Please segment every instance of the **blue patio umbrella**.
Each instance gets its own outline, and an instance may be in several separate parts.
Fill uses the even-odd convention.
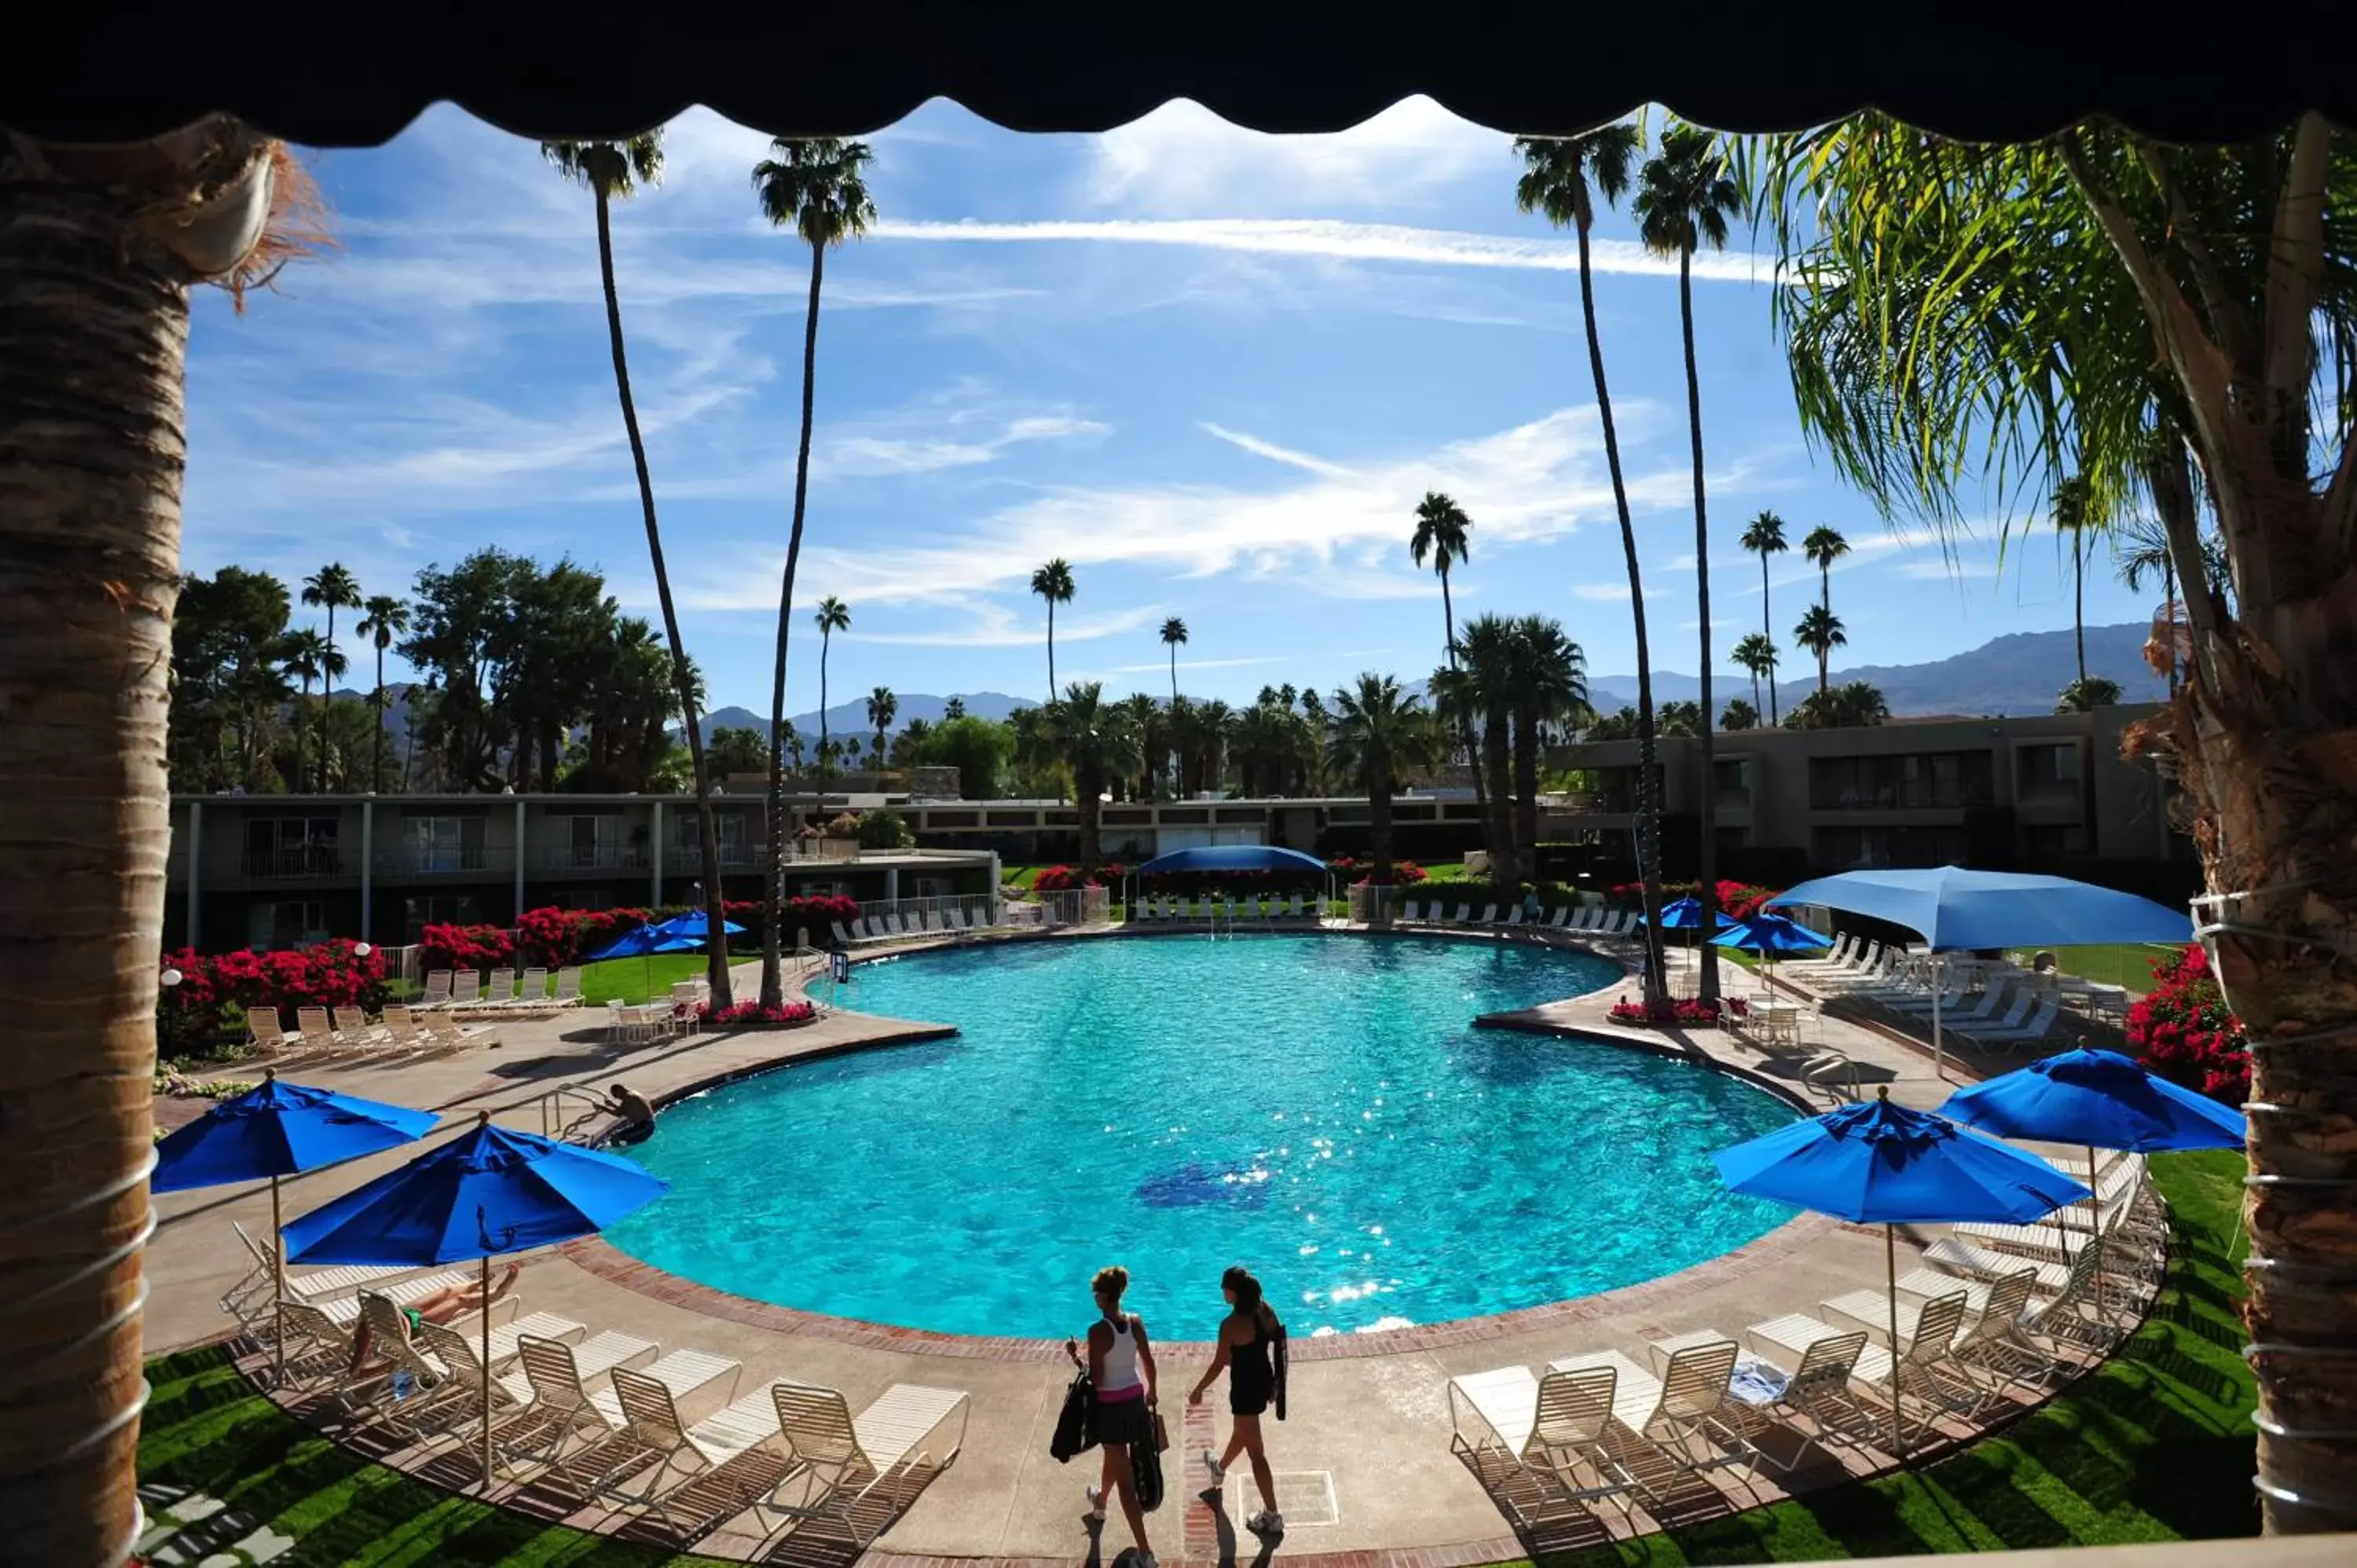
[[[481,1262],[482,1364],[490,1366],[490,1258],[544,1246],[596,1232],[668,1192],[668,1185],[622,1156],[495,1126],[485,1112],[469,1132],[297,1219],[286,1231],[286,1256],[297,1261],[339,1263],[431,1265],[471,1259]],[[484,1387],[482,1475],[487,1488],[491,1476],[490,1383]]]
[[[1934,868],[1857,871],[1804,882],[1769,900],[1770,908],[1823,907],[1886,920],[1919,931],[1934,956],[1932,1029],[1936,1070],[1944,1070],[1944,1048],[1937,954],[1944,950],[2150,942],[2185,943],[2192,938],[2190,916],[2131,894],[2057,876],[1970,870],[1951,865]]]
[[[621,935],[605,948],[587,956],[587,961],[595,962],[636,956],[644,957],[657,951],[668,950],[663,944],[671,940],[653,924],[642,924]]]
[[[668,939],[684,941],[690,946],[699,945],[709,939],[710,929],[706,911],[694,910],[651,928]],[[744,934],[747,929],[744,926],[723,918],[723,931],[729,935]]]
[[[1662,907],[1660,923],[1664,930],[1698,929],[1702,924],[1702,903],[1697,897],[1686,897]],[[1734,922],[1721,909],[1717,914],[1717,929],[1724,929]],[[1641,924],[1643,918],[1641,915],[1638,918]]]
[[[1709,939],[1712,944],[1758,954],[1767,959],[1770,977],[1772,982],[1774,959],[1781,954],[1820,950],[1831,945],[1830,939],[1783,916],[1764,912],[1748,918],[1733,919]]]
[[[242,1095],[219,1102],[204,1116],[159,1142],[150,1191],[169,1192],[266,1178],[271,1187],[274,1318],[285,1292],[285,1239],[282,1233],[281,1178],[413,1142],[433,1129],[439,1118],[434,1113],[276,1080],[274,1070],[266,1070],[262,1083]],[[278,1372],[284,1376],[285,1338],[283,1329],[275,1335]]]
[[[1900,1223],[1980,1221],[2026,1223],[2092,1195],[2088,1188],[2041,1159],[1935,1116],[1892,1102],[1886,1086],[1873,1101],[1846,1105],[1712,1155],[1728,1189],[1860,1222],[1885,1224],[1891,1352],[1899,1351],[1894,1226]],[[1893,1434],[1903,1461],[1905,1442],[1894,1378],[1892,1391]]]

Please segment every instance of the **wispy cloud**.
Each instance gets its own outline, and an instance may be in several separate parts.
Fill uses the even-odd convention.
[[[971,618],[964,626],[920,631],[859,631],[865,640],[901,646],[959,648],[1045,646],[1046,620],[1019,615],[1004,603],[991,598],[973,597],[931,603],[925,615],[928,621],[940,619],[940,609],[963,610]],[[1142,606],[1095,616],[1064,616],[1056,626],[1057,644],[1088,641],[1137,631],[1163,614],[1159,606]]]
[[[887,220],[872,231],[877,239],[938,243],[1086,243],[1188,247],[1252,254],[1434,266],[1566,272],[1578,267],[1577,242],[1323,219],[1215,218],[1157,220],[1044,220],[1022,221],[963,221]],[[1633,241],[1601,239],[1592,242],[1592,266],[1598,273],[1669,277],[1677,275],[1676,259],[1653,254]],[[1773,284],[1773,259],[1746,252],[1704,252],[1694,257],[1693,274],[1698,280]]]
[[[1198,421],[1198,428],[1254,455],[1313,473],[1333,478],[1349,478],[1351,471],[1344,466],[1281,446],[1248,434],[1230,430],[1210,421]]]

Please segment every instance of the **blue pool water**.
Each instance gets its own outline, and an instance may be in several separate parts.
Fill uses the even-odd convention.
[[[1744,1082],[1625,1047],[1469,1027],[1474,1015],[1575,994],[1612,982],[1619,971],[1591,957],[1528,946],[1415,940],[1264,937],[1042,942],[920,955],[858,967],[841,1006],[959,1026],[959,1037],[776,1070],[663,1111],[655,1136],[630,1153],[673,1184],[672,1194],[606,1234],[651,1264],[728,1292],[815,1312],[953,1333],[1059,1337],[1087,1321],[1089,1274],[1117,1261],[1133,1272],[1132,1306],[1164,1337],[1209,1338],[1222,1311],[1217,1277],[1232,1262],[1253,1266],[1294,1332],[1348,1331],[1488,1314],[1610,1289],[1691,1266],[1765,1233],[1791,1211],[1723,1191],[1706,1155],[1789,1122],[1790,1109]]]

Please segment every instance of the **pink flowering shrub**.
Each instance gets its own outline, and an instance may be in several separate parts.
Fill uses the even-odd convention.
[[[2127,1045],[2147,1069],[2170,1080],[2230,1104],[2241,1105],[2249,1094],[2249,1054],[2244,1028],[2231,1012],[2201,947],[2192,944],[2179,953],[2152,962],[2156,989],[2129,1007],[2125,1026]]]
[[[161,990],[158,1006],[159,1040],[165,1056],[187,1055],[207,1049],[242,1020],[243,1012],[263,1007],[324,1006],[377,1011],[385,999],[382,954],[375,950],[361,957],[353,941],[339,939],[300,949],[259,953],[242,950],[209,956],[188,948],[165,955],[163,968],[178,971],[181,983]]]
[[[1073,890],[1084,886],[1103,886],[1117,884],[1124,876],[1125,868],[1118,862],[1103,864],[1084,883],[1076,868],[1062,865],[1050,865],[1041,870],[1035,878],[1034,890],[1040,892],[1058,892]]]
[[[707,1003],[698,1007],[697,1017],[704,1026],[721,1028],[770,1028],[796,1026],[813,1022],[817,1015],[814,1006],[805,1000],[766,1006],[757,1001],[748,1001],[716,1009]]]
[[[1683,1026],[1691,1027],[1717,1027],[1722,1004],[1739,1018],[1746,1010],[1740,999],[1729,999],[1720,1002],[1684,998],[1668,1000],[1650,1011],[1642,1001],[1624,998],[1609,1011],[1607,1019],[1616,1024],[1642,1027]]]
[[[1747,918],[1759,912],[1768,900],[1778,896],[1781,890],[1721,879],[1715,884],[1718,907],[1733,918]],[[1641,909],[1642,884],[1633,882],[1613,886],[1608,892],[1608,902],[1616,907],[1631,910]],[[1699,894],[1699,883],[1690,881],[1665,883],[1662,894],[1665,904]]]

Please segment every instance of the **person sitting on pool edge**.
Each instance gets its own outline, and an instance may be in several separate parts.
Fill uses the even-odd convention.
[[[652,1103],[621,1082],[611,1085],[611,1100],[598,1101],[599,1109],[621,1121],[622,1124],[606,1142],[612,1145],[628,1145],[644,1141],[654,1130],[657,1113]]]

